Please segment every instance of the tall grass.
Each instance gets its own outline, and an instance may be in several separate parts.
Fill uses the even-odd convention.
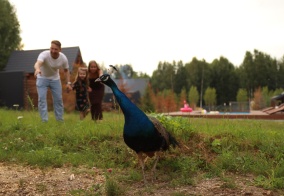
[[[244,174],[254,174],[256,185],[271,189],[284,189],[284,121],[212,119],[172,117],[152,114],[161,120],[166,127],[177,139],[180,143],[181,148],[173,149],[169,152],[165,153],[158,165],[157,175],[160,180],[170,182],[171,186],[178,186],[196,183],[201,173],[205,177],[222,176],[225,172]],[[116,190],[124,191],[116,186],[120,183],[134,183],[142,180],[139,166],[134,152],[125,145],[122,136],[124,118],[121,113],[104,113],[104,120],[100,122],[91,121],[90,116],[80,122],[78,113],[65,114],[65,119],[63,123],[56,122],[53,113],[49,113],[49,122],[42,123],[36,111],[24,111],[0,109],[0,161],[34,166],[42,168],[49,167],[76,166],[95,167],[104,169],[111,168],[117,171],[116,176],[111,182],[107,183],[109,193]],[[149,169],[151,161],[146,163],[146,170]]]

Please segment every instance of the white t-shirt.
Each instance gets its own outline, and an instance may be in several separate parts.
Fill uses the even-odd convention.
[[[60,52],[59,55],[60,56],[56,59],[52,58],[52,57],[49,50],[47,50],[40,53],[37,60],[43,62],[42,66],[40,67],[41,71],[41,74],[38,74],[37,78],[44,78],[53,80],[57,80],[60,79],[59,70],[61,68],[65,69],[69,69],[68,59],[67,58],[64,54]]]

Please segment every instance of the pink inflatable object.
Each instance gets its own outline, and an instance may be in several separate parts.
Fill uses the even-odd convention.
[[[186,101],[184,101],[184,107],[179,109],[181,110],[179,111],[184,112],[192,112],[192,108],[190,108],[188,104],[187,105]]]

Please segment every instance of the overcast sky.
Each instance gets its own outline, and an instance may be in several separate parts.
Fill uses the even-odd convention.
[[[284,0],[140,0],[22,0],[10,0],[11,4],[15,6],[17,15],[21,28],[21,35],[25,50],[50,48],[50,40],[56,39],[61,41],[63,47],[79,46],[85,63],[93,59],[106,66],[110,64],[131,64],[134,70],[138,72],[142,71],[151,75],[157,67],[159,61],[165,61],[169,62],[182,60],[184,64],[191,61],[194,56],[200,60],[204,59],[210,63],[213,59],[224,56],[236,66],[241,64],[246,51],[252,51],[256,49],[270,55],[274,58],[279,59],[284,55]]]

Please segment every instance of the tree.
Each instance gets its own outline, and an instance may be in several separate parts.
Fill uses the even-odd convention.
[[[254,92],[254,96],[253,100],[254,104],[253,105],[255,106],[252,108],[258,110],[262,108],[263,102],[262,92],[262,88],[261,87],[257,88]]]
[[[246,89],[241,88],[240,90],[239,88],[236,99],[239,104],[238,105],[239,108],[238,109],[239,111],[243,111],[245,103],[246,102],[248,102],[248,95]],[[255,106],[255,104],[253,101],[251,104],[251,105],[252,110]]]
[[[11,53],[15,50],[20,49],[23,47],[19,44],[21,44],[20,29],[20,25],[18,20],[16,16],[15,10],[8,0],[0,0],[0,71],[4,69],[6,65]]]
[[[270,104],[270,100],[273,95],[273,91],[269,91],[268,87],[266,86],[262,88],[262,95],[263,101],[261,107],[261,108],[268,107]]]
[[[175,65],[175,61],[173,66],[171,63],[165,62],[159,62],[157,70],[154,71],[150,82],[151,82],[153,90],[156,92],[159,92],[164,90],[165,89],[171,89],[173,92],[175,77],[175,69],[176,71]]]
[[[191,86],[188,96],[190,104],[190,106],[194,109],[195,109],[199,99],[199,94],[196,86]]]
[[[149,78],[150,80],[150,76],[146,73],[142,72],[137,72],[133,71],[133,76],[132,77],[133,79],[140,78]]]
[[[179,61],[177,64],[176,68],[176,72],[174,80],[175,81],[174,84],[174,91],[176,94],[180,94],[181,93],[181,89],[185,88],[187,92],[189,90],[186,79],[187,79],[187,75],[185,65],[184,67],[182,61]]]
[[[177,107],[176,101],[176,97],[175,93],[171,90],[164,90],[163,93],[164,100],[165,106],[164,104],[165,111],[162,112],[171,112],[176,111]]]
[[[279,95],[284,92],[284,89],[283,88],[279,88],[275,90],[272,95],[273,96]]]
[[[235,68],[232,63],[229,62],[226,58],[222,57],[218,58],[220,59],[215,59],[211,64],[211,81],[210,86],[216,89],[217,99],[217,105],[230,102],[235,100],[239,84],[237,75],[236,74]]]
[[[242,88],[238,90],[237,97],[236,98],[237,102],[244,102],[248,101],[248,97],[246,89],[242,89]]]
[[[242,89],[246,89],[248,93],[250,99],[252,96],[252,94],[254,90],[254,82],[255,78],[254,78],[256,73],[255,72],[253,62],[253,56],[248,50],[245,55],[245,57],[242,64],[240,66],[238,72],[239,72],[240,80],[240,86]]]
[[[142,105],[142,107],[143,111],[148,112],[153,112],[155,111],[154,104],[152,98],[153,100],[153,94],[154,94],[151,87],[150,83],[148,83],[147,88],[146,86],[145,92],[143,96],[141,101]]]
[[[217,101],[216,97],[217,97],[216,93],[216,89],[214,88],[212,88],[208,87],[205,92],[204,96],[204,100],[206,105],[209,106],[209,110],[211,110],[214,105],[216,105],[216,99]]]
[[[243,88],[247,89],[247,90],[251,99],[253,92],[259,88],[260,87],[261,88],[267,86],[269,91],[270,90],[275,90],[275,89],[280,87],[282,82],[284,81],[282,78],[280,73],[284,74],[283,73],[283,67],[281,63],[282,62],[278,63],[276,59],[271,58],[270,55],[264,53],[254,49],[254,53],[246,52],[246,54],[244,60],[239,69],[240,81],[240,87]]]
[[[187,101],[187,95],[185,87],[184,89],[183,87],[179,96],[179,106],[184,106],[184,101]]]
[[[156,95],[154,101],[155,108],[155,112],[160,113],[162,113],[164,110],[165,101],[164,99],[163,94],[162,92],[158,92],[154,95]]]
[[[202,96],[204,93],[204,89],[205,89],[209,86],[211,79],[210,74],[210,70],[209,65],[204,59],[201,61],[198,60],[194,57],[190,63],[188,63],[185,65],[187,78],[187,85],[196,87],[198,92],[200,92],[200,99],[202,100],[199,100],[201,104],[199,105],[202,105],[203,98]]]
[[[284,72],[284,54],[281,59],[277,62],[277,65],[276,70],[277,68],[276,75],[276,89],[283,88],[284,80],[284,76],[283,78]]]

